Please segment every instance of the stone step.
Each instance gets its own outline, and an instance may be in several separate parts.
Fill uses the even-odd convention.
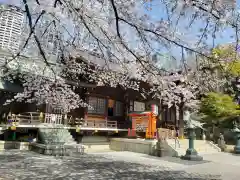
[[[53,129],[41,128],[40,130],[39,128],[39,133],[44,142],[50,141],[55,138],[60,140],[60,141],[65,143],[68,144],[77,144],[75,140],[73,138],[69,131],[66,129]]]
[[[195,140],[194,143],[194,147],[199,154],[209,154],[218,152],[218,150],[217,150],[209,144],[208,143],[208,142],[200,140]],[[187,148],[188,150],[189,145],[189,141],[187,140],[179,140],[180,147],[178,147],[178,143],[175,144],[175,140],[173,139],[169,140],[167,140],[169,146],[171,147],[176,151],[177,151],[179,156],[184,155],[185,155]]]
[[[200,149],[204,149],[209,150],[213,149],[216,150],[214,148],[209,145],[199,146],[195,146],[194,144],[194,148]],[[180,144],[180,147],[184,149],[188,149],[189,146],[184,146]],[[176,148],[175,147],[175,145],[176,144],[173,144],[169,146]],[[177,148],[179,146],[177,145],[176,145]]]
[[[196,148],[203,149],[214,149],[211,145],[207,144],[203,145],[204,146],[199,146],[194,144],[195,149]],[[183,148],[187,148],[190,146],[188,145],[184,145],[180,144],[180,147]],[[175,144],[168,144],[172,147],[176,147],[175,146]],[[176,144],[176,145],[178,148],[178,144]]]

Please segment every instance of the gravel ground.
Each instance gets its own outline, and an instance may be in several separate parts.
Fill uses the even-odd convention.
[[[0,179],[7,180],[31,180],[38,180],[44,179],[49,180],[54,179],[58,180],[63,179],[63,180],[72,179],[93,179],[95,180],[100,179],[109,179],[117,180],[115,179],[130,180],[152,180],[156,179],[173,180],[189,180],[187,179],[197,180],[224,179],[221,173],[217,171],[213,173],[200,172],[196,169],[206,167],[209,171],[208,167],[213,165],[211,161],[196,162],[182,161],[176,158],[160,158],[129,152],[113,152],[95,153],[83,155],[79,155],[74,157],[55,157],[39,155],[33,152],[26,151],[24,152],[20,152],[16,150],[8,150],[10,151],[0,153]],[[188,169],[192,173],[187,173]],[[229,175],[227,180],[230,180]]]

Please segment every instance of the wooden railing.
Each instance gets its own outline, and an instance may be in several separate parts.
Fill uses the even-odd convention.
[[[17,114],[13,114],[10,116],[8,116],[8,119],[9,123],[13,123],[13,122],[17,124],[37,124],[41,123],[41,121],[39,117],[40,115],[40,113],[32,112],[28,112],[26,113],[19,114],[15,115]]]
[[[84,127],[99,128],[117,128],[117,121],[100,120],[99,120],[85,120],[83,126]]]
[[[101,120],[97,120],[77,118],[73,118],[70,116],[69,115],[66,119],[65,115],[57,114],[47,114],[49,113],[43,114],[43,117],[40,117],[40,113],[34,112],[28,112],[26,113],[19,114],[17,115],[13,114],[10,116],[8,116],[9,125],[10,124],[14,123],[17,125],[21,124],[22,125],[36,125],[41,123],[56,124],[61,124],[73,126],[87,127],[92,128],[117,128],[117,121]]]

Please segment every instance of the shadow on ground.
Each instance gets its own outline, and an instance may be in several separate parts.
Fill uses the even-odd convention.
[[[39,155],[31,152],[20,153],[18,152],[7,152],[0,155],[0,179],[8,180],[12,179],[25,180],[45,179],[49,180],[51,179],[58,180],[77,179],[75,180],[84,179],[92,179],[96,180],[111,179],[118,179],[145,180],[152,180],[156,179],[161,180],[161,179],[168,180],[189,180],[187,179],[196,180],[213,180],[222,179],[218,176],[206,175],[193,174],[189,174],[183,171],[174,171],[160,166],[146,165],[121,161],[114,161],[111,156],[111,159],[105,158],[100,155],[83,155],[80,157],[69,157],[59,158]]]
[[[147,156],[141,156],[144,157],[152,159],[160,159],[164,161],[175,163],[185,165],[195,165],[207,163],[212,162],[210,161],[205,160],[199,161],[195,161],[183,160],[179,157],[169,157],[171,156],[167,157],[163,157]]]

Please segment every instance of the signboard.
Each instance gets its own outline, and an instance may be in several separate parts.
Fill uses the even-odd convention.
[[[136,125],[135,128],[136,126],[136,131],[145,132],[146,132],[146,128],[148,127],[148,116],[134,116],[136,117],[132,117],[132,121],[135,121]]]

